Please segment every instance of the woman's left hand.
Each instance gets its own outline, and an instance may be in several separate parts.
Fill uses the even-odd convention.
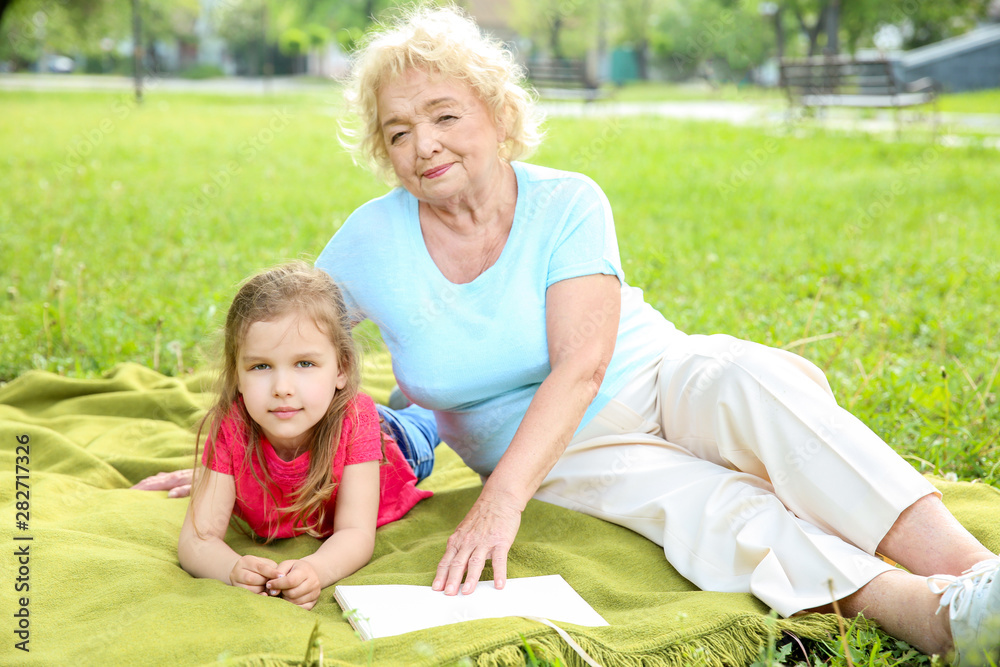
[[[448,540],[445,552],[438,566],[432,588],[436,591],[443,590],[446,595],[457,595],[462,578],[466,574],[462,594],[469,594],[474,590],[487,560],[492,562],[495,588],[500,589],[505,586],[507,555],[513,543],[519,528],[521,517],[521,510],[514,499],[488,498],[482,494]]]
[[[193,479],[193,469],[185,469],[171,472],[161,472],[145,478],[130,488],[134,490],[168,490],[168,498],[179,498],[189,496]]]

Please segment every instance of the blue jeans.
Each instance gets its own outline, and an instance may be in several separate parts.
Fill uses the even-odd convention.
[[[440,443],[435,418],[430,410],[414,405],[396,410],[378,404],[377,408],[385,423],[388,431],[395,439],[404,457],[410,465],[419,481],[429,476],[433,468],[435,447]]]

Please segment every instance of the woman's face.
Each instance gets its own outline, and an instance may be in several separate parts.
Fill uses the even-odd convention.
[[[496,171],[503,164],[498,155],[499,146],[506,136],[495,124],[486,106],[466,83],[460,81],[431,76],[419,69],[411,69],[397,80],[383,87],[378,96],[378,112],[387,151],[395,172],[403,186],[421,201],[443,205],[470,199],[474,201],[493,184],[503,182],[496,177]]]

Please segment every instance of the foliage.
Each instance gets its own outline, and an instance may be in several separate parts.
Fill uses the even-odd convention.
[[[799,352],[824,368],[839,399],[921,469],[996,483],[1000,453],[996,424],[1000,421],[1000,311],[995,292],[1000,279],[999,203],[993,190],[1000,173],[994,149],[952,148],[917,141],[896,143],[799,127],[791,132],[638,118],[550,120],[548,140],[534,162],[589,173],[606,190],[615,212],[625,273],[682,331],[726,332]],[[336,146],[333,129],[339,106],[332,95],[254,98],[167,94],[153,90],[140,108],[125,94],[0,93],[5,115],[0,140],[8,150],[0,161],[0,217],[4,262],[0,264],[0,347],[0,378],[10,379],[35,367],[90,378],[123,361],[136,361],[177,376],[201,367],[237,283],[258,268],[296,257],[315,257],[336,228],[355,207],[385,190],[359,169]],[[882,634],[858,624],[848,631],[854,664],[907,665],[927,660]],[[776,664],[843,665],[838,640],[786,650],[789,638],[777,639],[764,657]]]
[[[721,69],[720,78],[740,80],[748,69],[761,63],[773,50],[773,34],[757,13],[747,9],[742,4],[721,0],[706,0],[698,3],[673,2],[657,16],[652,46],[655,54],[659,57],[673,79],[686,79],[703,70],[702,63],[717,63]]]
[[[850,667],[854,665],[867,665],[871,667],[931,667],[941,664],[938,657],[924,655],[904,642],[896,640],[858,617],[848,624],[844,631],[844,636],[831,637],[823,641],[802,640],[788,633],[781,637],[773,628],[766,642],[760,649],[757,659],[749,667]],[[772,622],[777,617],[773,610],[767,619]],[[845,656],[845,646],[849,656]]]
[[[581,58],[599,42],[598,31],[604,29],[600,19],[604,11],[599,0],[512,0],[508,17],[513,28],[531,42],[530,53],[522,55],[538,55],[555,58]]]
[[[913,48],[936,42],[946,38],[962,34],[973,28],[987,16],[990,0],[937,0],[933,2],[912,0],[897,0],[892,3],[895,14],[894,19],[898,21],[900,16],[907,29],[904,34],[906,38],[904,48]]]
[[[897,26],[909,48],[963,33],[987,16],[989,0],[648,0],[511,0],[505,17],[527,43],[529,54],[572,59],[622,46],[632,48],[643,80],[658,66],[674,79],[694,76],[738,80],[775,52],[774,26],[761,12],[768,4],[776,8],[789,55],[820,52],[829,45],[829,7],[837,5],[838,46],[849,51],[874,45],[874,37],[883,26]],[[196,19],[209,20],[226,42],[242,73],[259,74],[265,70],[261,55],[277,53],[300,60],[305,54],[334,42],[347,52],[354,48],[368,26],[413,3],[406,0],[227,0],[213,4],[210,16],[200,17],[200,0],[140,0],[144,40],[193,40]],[[16,0],[5,14],[0,45],[0,58],[24,69],[48,51],[91,57],[90,71],[104,71],[107,58],[100,44],[129,42],[130,14],[119,0]],[[448,0],[422,0],[442,4]]]
[[[226,74],[222,69],[215,65],[205,64],[200,64],[184,69],[177,74],[183,78],[195,80],[222,77]]]
[[[0,59],[13,59],[17,64],[24,66],[36,60],[45,52],[102,57],[109,42],[114,45],[132,39],[131,11],[123,11],[122,2],[114,0],[82,0],[74,2],[62,2],[55,0],[20,0],[12,5],[4,15],[2,31],[5,39],[0,40]],[[165,3],[154,0],[140,0],[139,7],[142,19],[142,33],[144,41],[169,38],[191,39],[200,10],[199,0],[171,0]]]
[[[837,26],[847,41],[848,51],[861,47],[874,47],[873,37],[883,25],[894,25],[900,28],[904,37],[903,48],[913,48],[966,32],[986,17],[990,0],[849,0],[778,0],[777,4],[784,13],[794,18],[794,23],[807,43],[808,54],[818,54],[829,41],[827,11],[834,3],[838,10]],[[759,6],[765,0],[751,0],[750,5]]]

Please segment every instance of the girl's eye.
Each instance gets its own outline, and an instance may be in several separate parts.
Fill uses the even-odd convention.
[[[269,368],[269,365],[265,363],[261,363],[255,365],[250,368],[251,371],[260,370],[265,370]]]
[[[309,361],[301,361],[296,365],[303,368],[308,368],[316,366],[313,362]]]

